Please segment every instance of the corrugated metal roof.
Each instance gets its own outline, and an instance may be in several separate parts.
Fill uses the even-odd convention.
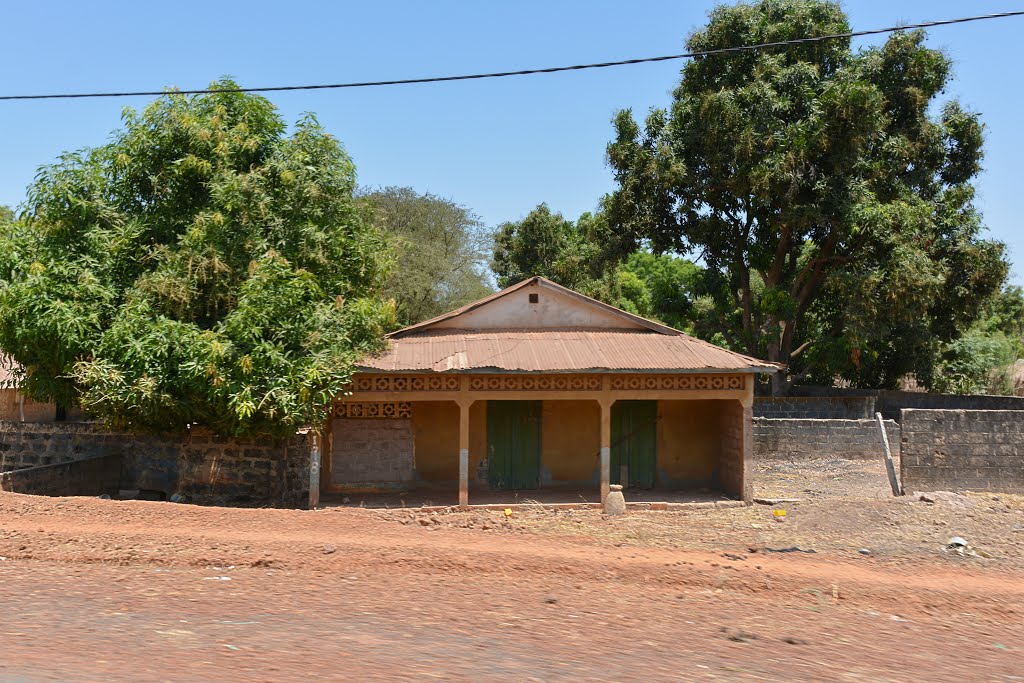
[[[657,371],[663,372],[726,371],[776,372],[778,366],[724,349],[681,333],[667,334],[650,331],[606,330],[497,330],[475,331],[438,329],[405,334],[390,340],[390,349],[380,356],[360,363],[361,369],[368,371],[403,372],[471,372],[493,371],[516,372]]]

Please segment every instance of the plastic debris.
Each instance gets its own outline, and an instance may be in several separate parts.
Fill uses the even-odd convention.
[[[765,548],[765,552],[778,553],[792,553],[796,552],[813,554],[817,551],[813,549],[804,549],[797,546],[789,546],[791,547],[779,548]]]
[[[506,517],[511,517],[513,513],[512,509],[510,508],[504,508],[504,513]]]
[[[955,553],[961,556],[990,558],[992,556],[983,551],[974,548],[970,545],[961,537],[956,536],[949,539],[944,549]]]
[[[871,550],[867,548],[860,548],[857,552],[863,555],[869,555],[871,554]]]

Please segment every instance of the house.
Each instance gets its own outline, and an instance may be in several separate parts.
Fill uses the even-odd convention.
[[[777,366],[711,344],[585,296],[540,277],[533,277],[458,310],[389,334],[387,352],[362,362],[347,394],[337,399],[324,442],[320,490],[331,493],[421,489],[450,492],[465,507],[477,493],[514,492],[528,496],[530,491],[587,491],[603,500],[612,483],[628,488],[673,491],[711,488],[738,499],[751,501],[752,403],[757,374],[776,372]]]
[[[51,422],[57,419],[58,412],[55,403],[39,403],[23,395],[18,389],[16,374],[18,367],[17,363],[9,356],[0,354],[0,421],[33,422]]]
[[[535,489],[588,490],[603,500],[612,482],[631,488],[675,490],[710,487],[736,499],[751,502],[752,408],[756,376],[777,371],[775,365],[710,344],[539,278],[531,278],[482,300],[389,335],[389,348],[381,355],[361,362],[348,394],[338,398],[325,440],[320,489],[327,494],[423,488],[458,493],[459,505],[466,506],[476,492],[530,492]]]

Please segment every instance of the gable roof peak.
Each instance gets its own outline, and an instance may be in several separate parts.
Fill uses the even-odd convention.
[[[575,291],[542,276],[536,275],[530,277],[488,296],[459,308],[431,319],[398,330],[389,334],[388,338],[397,338],[417,332],[423,332],[433,327],[486,306],[513,293],[532,286],[542,287],[566,296],[587,307],[596,309],[606,315],[619,319],[628,328],[675,336],[684,335],[681,331],[626,311]]]

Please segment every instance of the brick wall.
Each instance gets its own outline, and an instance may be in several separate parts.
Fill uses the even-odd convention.
[[[819,458],[873,459],[882,457],[882,447],[877,422],[873,420],[813,419],[784,419],[754,418],[754,457],[763,458],[810,459]],[[894,420],[884,420],[891,450],[897,450],[900,442],[900,427]]]
[[[904,489],[908,491],[953,490],[963,489],[1008,492],[1024,492],[1024,412],[1000,410],[936,410],[904,409],[901,416],[902,433],[900,466]]]
[[[413,481],[414,476],[414,442],[412,420],[405,418],[345,418],[334,420],[332,427],[331,483],[337,485],[384,484],[396,484]]]
[[[305,507],[308,503],[309,487],[310,437],[300,434],[284,440],[219,437],[197,429],[188,434],[140,435],[106,430],[94,423],[40,423],[0,422],[0,471],[18,470],[29,467],[52,466],[98,456],[118,456],[121,460],[119,488],[157,491],[169,496],[178,492],[194,503],[220,505],[270,505],[288,507]]]
[[[750,447],[750,409],[745,409],[739,401],[723,401],[719,419],[720,443],[719,483],[723,491],[729,494],[750,501],[752,494],[752,455]],[[744,439],[745,429],[749,435]]]

